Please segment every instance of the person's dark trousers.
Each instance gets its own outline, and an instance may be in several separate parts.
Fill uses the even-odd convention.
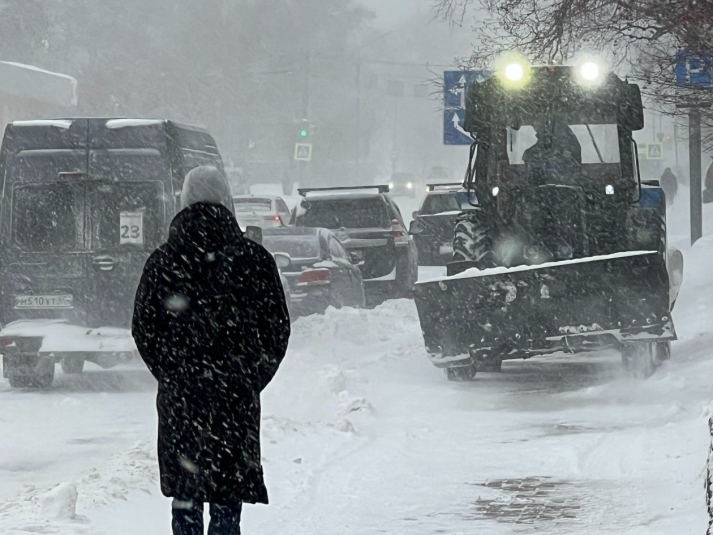
[[[203,535],[203,516],[204,504],[200,502],[188,501],[174,499],[172,509],[172,526],[174,535]],[[210,521],[208,535],[240,535],[240,523],[242,508],[242,504],[226,505],[210,504]]]

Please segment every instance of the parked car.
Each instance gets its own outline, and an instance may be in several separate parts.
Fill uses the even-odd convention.
[[[284,275],[283,270],[291,265],[291,259],[289,255],[281,252],[272,252],[278,271],[290,317],[292,317],[293,313],[291,293],[291,287],[289,281]],[[264,246],[264,233],[261,227],[251,226],[247,226],[244,235],[246,238]]]
[[[66,373],[81,373],[86,359],[106,368],[134,356],[135,348],[130,332],[135,293],[145,262],[152,251],[167,239],[169,223],[180,208],[180,193],[186,173],[197,166],[210,165],[224,171],[221,156],[211,135],[203,129],[165,120],[129,119],[67,119],[57,120],[16,121],[7,127],[2,144],[0,178],[2,195],[0,206],[0,323],[0,351],[3,355],[3,374],[13,387],[48,386],[53,380],[57,361]]]
[[[248,226],[256,226],[266,229],[281,227],[285,225],[289,221],[290,215],[290,211],[285,201],[280,197],[263,195],[259,196],[247,195],[233,197],[233,200],[236,216],[241,228],[244,229]]]
[[[352,188],[299,189],[299,193],[303,198],[293,213],[292,224],[297,226],[327,228],[333,231],[347,250],[353,263],[359,266],[366,286],[367,301],[374,303],[387,298],[410,297],[418,275],[417,247],[408,233],[400,210],[388,194],[389,186],[365,186]]]
[[[428,184],[428,192],[419,210],[413,213],[413,218],[409,230],[418,248],[419,265],[425,266],[432,265],[444,265],[451,261],[453,253],[454,230],[457,222],[463,211],[475,203],[474,194],[468,195],[459,182],[450,184]]]
[[[418,187],[416,175],[411,173],[394,173],[391,178],[389,184],[390,192],[395,196],[402,196],[415,197]]]
[[[360,307],[365,306],[365,294],[363,278],[359,268],[351,263],[348,254],[333,232],[323,228],[286,227],[267,230],[263,232],[263,244],[281,263],[285,257],[289,258],[289,264],[280,265],[283,275],[289,282],[292,311],[295,316],[300,316],[324,312],[329,305],[338,308],[343,306]]]

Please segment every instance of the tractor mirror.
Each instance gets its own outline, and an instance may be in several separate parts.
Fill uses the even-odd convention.
[[[627,87],[627,92],[628,100],[626,110],[628,117],[622,117],[623,120],[632,131],[637,131],[643,129],[644,125],[644,114],[640,87],[636,84],[630,82]]]

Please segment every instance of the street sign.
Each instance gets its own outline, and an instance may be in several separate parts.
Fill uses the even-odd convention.
[[[312,157],[312,143],[296,143],[294,153],[294,160],[299,161],[311,161]]]
[[[675,75],[676,85],[684,87],[691,87],[704,88],[713,87],[713,57],[711,54],[697,55],[687,51],[678,51],[676,55],[676,60]]]
[[[468,90],[471,84],[483,81],[490,77],[490,73],[486,71],[444,71],[444,145],[469,145],[474,142],[470,134],[463,129],[465,114],[465,107]]]
[[[649,160],[663,160],[663,143],[656,143],[648,143],[646,146],[646,158]]]
[[[643,160],[647,159],[648,155],[647,150],[647,145],[643,143],[638,143],[637,146],[638,152],[638,156],[639,160]]]

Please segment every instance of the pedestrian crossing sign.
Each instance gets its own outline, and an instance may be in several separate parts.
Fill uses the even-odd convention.
[[[294,160],[299,161],[311,161],[312,157],[312,143],[296,143],[295,146],[294,156]]]
[[[652,160],[663,160],[663,143],[649,143],[646,147],[646,151],[647,159]]]

